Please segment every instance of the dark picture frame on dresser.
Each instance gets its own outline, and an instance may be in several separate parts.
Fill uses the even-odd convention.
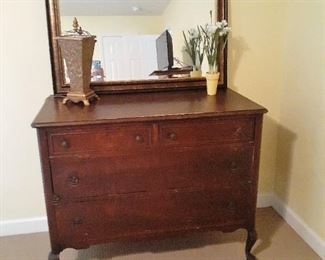
[[[100,94],[100,100],[87,107],[70,103],[65,105],[55,85],[54,95],[48,97],[32,124],[37,131],[51,247],[49,259],[59,259],[60,252],[67,248],[82,249],[93,245],[118,241],[131,241],[141,239],[154,239],[193,232],[214,231],[231,232],[241,228],[247,230],[247,239],[245,249],[246,259],[255,259],[251,250],[257,238],[255,224],[259,163],[263,115],[267,112],[265,108],[228,88],[220,88],[216,96],[207,96],[205,89],[184,82],[184,88],[171,85],[157,92],[155,87],[121,93]],[[226,17],[227,9],[226,1],[222,1],[223,5],[222,11]],[[56,2],[47,0],[48,14],[53,11],[48,4]]]

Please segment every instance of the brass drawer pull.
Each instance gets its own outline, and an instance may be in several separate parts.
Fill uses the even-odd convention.
[[[237,208],[236,207],[235,203],[231,201],[231,202],[228,203],[227,208],[229,210],[233,211]]]
[[[61,199],[61,197],[59,195],[53,194],[52,201],[53,204],[56,205],[60,203]]]
[[[138,143],[143,143],[144,141],[144,139],[142,135],[137,135],[136,134],[135,139]]]
[[[74,218],[72,222],[74,226],[75,225],[79,225],[83,223],[82,222],[81,218],[77,217],[75,218]]]
[[[62,147],[66,149],[69,148],[69,144],[67,140],[62,140],[60,144],[61,146]]]
[[[71,185],[78,185],[80,181],[79,177],[75,176],[71,176],[70,178],[69,176],[69,181]]]
[[[170,132],[172,133],[168,133],[168,135],[167,135],[170,140],[176,140],[177,136],[175,132]]]
[[[229,168],[231,171],[236,171],[238,168],[238,166],[236,162],[232,161],[231,163],[230,161]]]

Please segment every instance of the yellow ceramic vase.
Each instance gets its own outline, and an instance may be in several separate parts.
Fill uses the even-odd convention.
[[[190,77],[194,78],[201,77],[202,77],[202,71],[200,70],[194,70],[190,72]]]
[[[216,95],[217,91],[217,88],[219,80],[220,73],[219,72],[217,73],[206,73],[207,89],[207,94],[210,95]]]

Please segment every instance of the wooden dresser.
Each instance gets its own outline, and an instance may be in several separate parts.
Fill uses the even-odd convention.
[[[246,248],[247,259],[254,259],[250,252],[256,239],[255,224],[255,216],[262,121],[263,114],[267,110],[229,89],[218,91],[217,96],[207,96],[204,90],[111,95],[102,96],[98,102],[88,107],[73,104],[63,105],[61,98],[49,97],[31,126],[37,129],[52,250],[48,259],[58,259],[61,251],[66,248],[82,249],[96,244],[119,240],[130,240],[163,236],[195,231],[216,230],[228,232],[241,228],[247,229],[248,233]]]

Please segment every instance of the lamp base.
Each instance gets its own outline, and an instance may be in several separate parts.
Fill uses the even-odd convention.
[[[63,104],[65,104],[68,102],[66,101],[71,101],[74,103],[84,102],[82,103],[86,106],[88,106],[91,104],[88,102],[94,99],[100,100],[96,93],[92,90],[91,91],[85,94],[86,93],[80,93],[68,92],[66,97],[63,100]]]

